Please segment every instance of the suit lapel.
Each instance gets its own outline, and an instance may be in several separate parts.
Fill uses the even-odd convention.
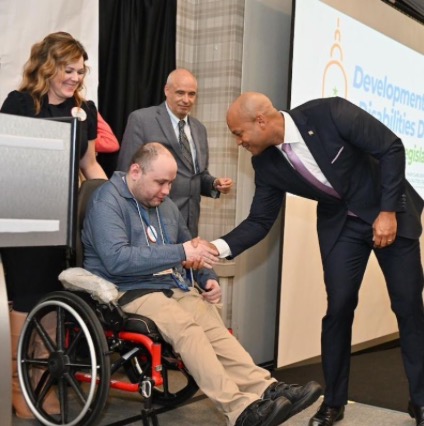
[[[180,144],[176,136],[172,123],[171,119],[166,108],[165,102],[158,107],[156,120],[164,135],[166,139],[178,157],[180,162],[184,164],[191,170],[191,165],[187,159],[184,156],[181,150]]]
[[[340,184],[340,181],[335,174],[330,160],[327,153],[324,148],[325,141],[320,138],[316,129],[313,125],[309,124],[307,119],[304,114],[298,110],[294,113],[288,112],[292,117],[313,157],[324,175],[333,188],[340,194],[343,194],[343,189]]]
[[[318,201],[321,200],[327,200],[333,202],[336,200],[333,196],[329,195],[312,185],[306,180],[292,167],[279,148],[274,146],[268,148],[260,155],[252,157],[252,163],[257,175],[261,176],[260,182],[267,182],[266,186],[270,183],[270,187],[302,197]]]
[[[163,103],[157,108],[157,113],[156,120],[158,124],[165,136],[167,141],[172,145],[174,149],[179,146],[179,144],[174,131],[170,117],[166,108],[165,103]]]

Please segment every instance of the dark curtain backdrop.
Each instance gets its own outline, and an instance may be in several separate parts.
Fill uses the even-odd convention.
[[[99,0],[99,78],[98,107],[101,114],[110,125],[117,137],[121,142],[129,113],[136,109],[160,104],[164,99],[163,88],[168,74],[176,67],[176,24],[177,0]],[[110,177],[116,166],[117,154],[100,154],[98,160]]]

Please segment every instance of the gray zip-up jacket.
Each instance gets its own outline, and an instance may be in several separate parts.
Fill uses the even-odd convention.
[[[191,285],[181,264],[186,259],[182,243],[191,240],[191,235],[177,207],[168,196],[158,208],[146,209],[135,201],[124,180],[125,172],[115,172],[111,179],[95,191],[88,205],[83,227],[82,238],[84,249],[84,268],[116,284],[121,292],[134,289],[168,289],[177,287],[175,280],[170,274],[162,275],[153,275],[172,268],[177,269],[183,276],[186,283]],[[194,278],[202,288],[208,279],[219,280],[213,270],[204,269],[196,272]],[[147,236],[146,231],[147,227],[146,220],[157,230],[157,243],[152,243]]]

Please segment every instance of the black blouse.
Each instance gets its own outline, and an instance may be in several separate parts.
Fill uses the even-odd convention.
[[[43,118],[68,117],[72,116],[71,111],[76,105],[75,98],[66,99],[63,103],[56,105],[49,104],[47,95],[43,98],[40,113],[36,115],[35,110],[34,102],[31,96],[28,92],[20,92],[15,90],[9,93],[2,106],[0,112],[10,114],[30,117]],[[80,153],[80,158],[83,157],[87,149],[89,140],[95,140],[97,137],[97,110],[93,101],[84,101],[81,107],[87,114],[87,119],[81,122],[82,127]]]

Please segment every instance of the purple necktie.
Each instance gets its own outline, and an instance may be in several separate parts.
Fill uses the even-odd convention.
[[[315,187],[328,194],[339,199],[340,199],[340,195],[331,187],[327,186],[317,179],[305,166],[296,154],[292,149],[290,143],[282,143],[282,149],[286,154],[294,168],[301,176]]]

